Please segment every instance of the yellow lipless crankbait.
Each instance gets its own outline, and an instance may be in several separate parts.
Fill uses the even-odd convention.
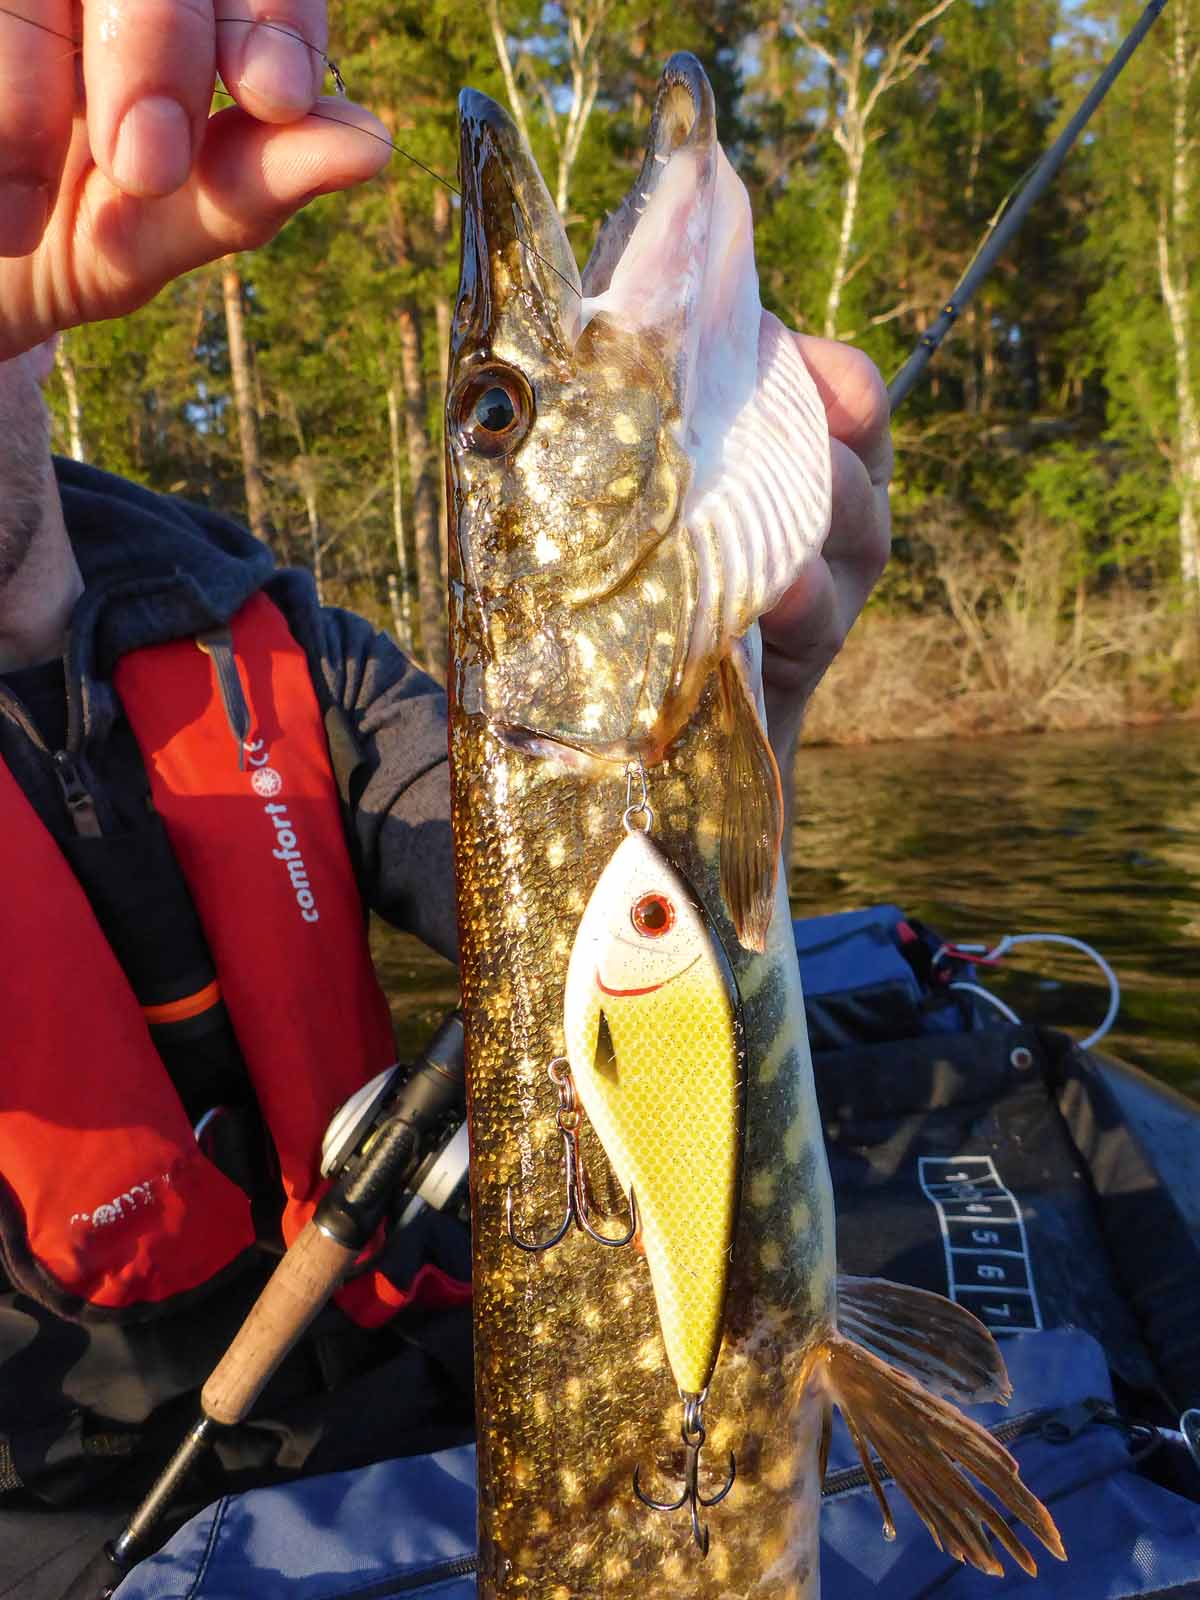
[[[691,1480],[703,1433],[702,1408],[720,1347],[740,1191],[743,1154],[745,1069],[739,996],[726,954],[695,894],[645,831],[629,830],[596,883],[578,929],[567,974],[564,1015],[567,1060],[579,1099],[618,1179],[634,1203],[667,1356],[684,1405],[683,1435],[690,1452],[684,1498],[668,1507],[639,1494],[646,1503],[666,1509],[715,1503],[732,1485],[732,1475],[721,1495],[699,1501]]]

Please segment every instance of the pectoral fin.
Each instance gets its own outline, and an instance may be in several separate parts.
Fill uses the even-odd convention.
[[[736,649],[719,664],[722,701],[730,732],[729,769],[720,845],[720,879],[722,895],[741,944],[747,949],[763,952],[772,913],[782,845],[783,799],[780,774],[756,702],[743,651]]]

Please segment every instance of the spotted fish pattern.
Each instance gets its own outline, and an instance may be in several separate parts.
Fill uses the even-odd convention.
[[[703,1489],[719,1484],[729,1451],[736,1452],[739,1477],[728,1499],[706,1515],[713,1542],[700,1562],[684,1520],[652,1514],[637,1504],[631,1488],[635,1467],[650,1492],[673,1493],[681,1470],[679,1383],[671,1367],[647,1259],[633,1248],[605,1250],[575,1230],[543,1257],[513,1249],[506,1232],[506,1197],[524,1234],[541,1231],[563,1212],[563,1159],[547,1065],[567,1050],[562,1001],[573,940],[590,894],[619,842],[625,778],[578,779],[511,751],[480,722],[462,720],[454,729],[455,804],[460,813],[461,967],[469,1030],[481,1515],[481,1595],[566,1600],[633,1600],[677,1591],[697,1600],[808,1600],[815,1575],[822,1398],[800,1382],[809,1338],[833,1314],[833,1206],[806,1043],[782,940],[772,933],[763,957],[741,950],[719,902],[717,827],[694,828],[693,815],[717,815],[724,742],[710,694],[702,715],[652,779],[657,843],[700,897],[710,901],[742,995],[747,1080],[742,1202],[736,1215],[721,1350],[710,1382]],[[624,1219],[626,1194],[590,1125],[583,1139],[596,1212]],[[690,1118],[666,1142],[665,1160],[685,1159]]]
[[[446,405],[450,498],[451,773],[472,1154],[481,1600],[631,1600],[679,1594],[694,1600],[816,1600],[822,1440],[831,1404],[840,1405],[871,1473],[878,1455],[947,1551],[998,1573],[997,1543],[1030,1572],[1033,1560],[963,1468],[1061,1555],[1051,1518],[1020,1483],[1012,1459],[950,1403],[1005,1395],[1004,1368],[985,1329],[935,1295],[836,1278],[833,1209],[786,895],[777,882],[758,951],[742,945],[722,893],[731,776],[745,751],[747,697],[731,727],[723,617],[742,617],[787,577],[782,498],[793,491],[762,456],[756,428],[731,450],[766,385],[778,384],[804,431],[802,383],[792,392],[772,326],[750,302],[738,228],[724,231],[713,94],[696,60],[669,61],[657,98],[646,160],[631,196],[604,228],[583,281],[536,165],[502,108],[470,90],[460,100],[463,244]],[[661,985],[657,1018],[626,1008],[627,993],[566,1003],[570,962],[590,903],[622,843],[629,757],[647,764],[656,849],[706,910],[740,998],[743,1051],[730,1055],[730,1013],[714,990]],[[570,1057],[588,1114],[576,1128],[595,1216],[623,1214],[626,1185],[648,1191],[642,1248],[604,1248],[576,1227],[541,1255],[515,1248],[507,1219],[540,1236],[564,1214],[563,1100],[550,1068]],[[633,1485],[669,1505],[691,1464],[699,1497],[713,1497],[730,1452],[738,1459],[733,1490],[710,1510],[707,1554],[687,1516],[647,1509]],[[701,1457],[680,1436],[680,1388],[707,1383]],[[658,321],[640,321],[621,269],[631,244]],[[742,573],[721,540],[744,551]],[[838,1331],[839,1302],[855,1337]]]

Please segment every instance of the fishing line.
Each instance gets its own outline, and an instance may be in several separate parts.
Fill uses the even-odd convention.
[[[291,29],[265,19],[230,17],[215,18],[216,24],[239,23],[279,32],[303,45],[313,53],[319,56],[332,77],[339,93],[344,96],[348,92],[336,61],[327,54]],[[36,29],[72,45],[75,53],[82,51],[82,41],[70,34],[64,33],[34,18],[15,11],[5,6],[0,6],[0,14],[26,23]]]
[[[295,42],[303,44],[308,50],[319,57],[330,74],[339,95],[348,99],[348,89],[337,62],[324,51],[290,29],[269,21],[246,17],[222,17],[214,19],[218,25],[238,23],[279,32]],[[308,115],[345,126],[387,145],[460,198],[460,192],[455,185],[394,141],[322,112],[312,111]],[[44,23],[0,5],[0,14],[25,23],[71,45],[76,55],[82,51],[82,42],[73,36],[52,28]],[[214,93],[235,101],[227,89],[215,89]]]

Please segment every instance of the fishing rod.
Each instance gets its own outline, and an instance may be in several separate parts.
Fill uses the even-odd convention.
[[[922,335],[916,347],[887,387],[892,414],[916,386],[950,329],[1019,230],[1031,208],[1046,191],[1085,126],[1166,5],[1167,0],[1150,0],[1140,17],[1058,138],[1041,156],[998,221],[985,234],[983,241],[938,318]]]
[[[131,1568],[153,1548],[165,1517],[177,1503],[185,1482],[225,1429],[244,1421],[266,1384],[390,1218],[400,1230],[425,1208],[452,1211],[462,1203],[467,1171],[464,1036],[461,1013],[450,1012],[411,1068],[390,1067],[352,1096],[333,1117],[322,1143],[321,1174],[332,1182],[311,1218],[281,1259],[232,1342],[202,1389],[199,1415],[122,1530],[72,1579],[61,1600],[109,1600]]]

